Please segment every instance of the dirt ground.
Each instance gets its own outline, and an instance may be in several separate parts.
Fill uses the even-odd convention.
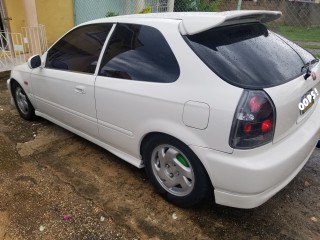
[[[168,203],[154,192],[142,169],[138,169],[123,161],[101,148],[43,119],[39,119],[33,122],[24,121],[18,115],[14,107],[9,104],[9,96],[6,86],[7,73],[1,73],[0,78],[0,239],[123,239],[255,239],[320,239],[320,150],[316,149],[307,164],[294,180],[284,189],[262,206],[249,210],[244,210],[226,207],[209,202],[200,207],[189,209],[180,209]]]

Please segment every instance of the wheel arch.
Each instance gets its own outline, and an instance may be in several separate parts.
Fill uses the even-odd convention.
[[[11,77],[13,78],[10,78],[10,91],[13,96],[13,85],[16,84],[17,84],[24,90],[28,97],[29,97],[28,94],[29,96],[29,91],[28,91],[29,89],[25,87],[21,79],[21,81],[20,81],[15,78]]]
[[[14,84],[16,84],[20,86],[24,91],[27,95],[30,101],[30,98],[27,90],[23,85],[21,82],[22,81],[19,81],[14,78],[10,78],[10,84],[9,82],[11,96],[13,97],[13,88]],[[32,101],[31,104],[33,105]]]
[[[9,85],[9,88],[12,100],[12,103],[14,103],[14,99],[13,101],[14,95],[13,88],[14,84],[16,84],[20,86],[21,86],[22,89],[26,92],[26,91],[20,82],[18,81],[14,78],[10,78],[10,81],[8,87]]]
[[[203,166],[205,165],[203,163],[197,154],[193,151],[192,150],[184,141],[179,138],[174,136],[170,134],[159,131],[153,131],[155,132],[150,132],[146,134],[145,134],[140,142],[140,154],[142,158],[142,161],[144,161],[143,157],[145,152],[147,149],[147,143],[153,139],[156,138],[163,136],[166,137],[171,138],[182,143],[187,146],[190,150],[191,151],[195,154]]]
[[[27,96],[31,104],[35,109],[36,106],[34,100],[31,94],[32,94],[30,83],[28,80],[27,83],[23,82],[23,80],[17,80],[17,78],[12,77],[8,80],[10,80],[9,85],[8,85],[10,89],[9,88],[12,99],[13,97],[13,85],[16,84],[17,84],[23,89]]]
[[[10,78],[10,90],[12,95],[13,85],[15,83],[19,84],[22,88],[24,87],[20,84],[22,83],[20,83],[14,78]]]
[[[171,137],[175,138],[172,136],[161,132],[155,131],[157,132],[150,132],[144,135],[141,141],[140,142],[140,154],[142,157],[142,161],[144,161],[143,156],[146,149],[146,146],[149,141],[154,138],[158,137],[162,135],[165,136]]]
[[[168,201],[173,203],[181,207],[190,207],[199,204],[213,196],[213,191],[214,187],[209,176],[209,173],[206,168],[204,164],[196,153],[185,143],[179,139],[171,135],[161,132],[151,132],[146,134],[142,140],[140,146],[140,150],[142,157],[142,161],[144,161],[143,157],[146,155],[151,161],[145,161],[145,167],[146,173],[149,179],[153,184],[157,192],[161,195],[165,197]],[[149,150],[153,149],[153,147],[157,145],[152,141],[157,141],[157,137],[167,137],[169,141],[169,145],[175,147],[184,154],[185,154],[190,162],[194,172],[194,177],[198,176],[197,177],[196,183],[198,187],[194,186],[195,189],[189,193],[192,195],[180,196],[172,196],[173,193],[169,191],[163,187],[159,187],[161,184],[154,173],[150,170],[152,165],[151,160],[152,158],[148,149],[148,143],[150,140]],[[184,199],[178,199],[181,197],[187,197]],[[161,141],[156,144],[162,144]],[[192,193],[195,190],[196,194]],[[200,186],[201,190],[198,190]]]
[[[17,81],[14,78],[10,78],[10,80],[7,84],[11,95],[11,101],[16,107],[21,117],[26,120],[31,121],[29,120],[34,120],[36,116],[35,114],[35,110],[33,104],[30,100],[26,90],[25,89],[22,84]],[[17,99],[18,95],[17,94],[16,89],[19,89],[19,98],[20,100]],[[21,94],[25,95],[23,96],[25,97],[21,97]]]

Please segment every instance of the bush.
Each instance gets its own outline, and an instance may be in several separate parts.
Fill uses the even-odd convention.
[[[175,0],[174,11],[177,12],[200,11],[204,11],[208,12],[217,11],[219,6],[223,1],[224,0]]]
[[[120,15],[114,12],[109,11],[106,13],[106,17],[110,17],[117,16]]]
[[[175,0],[174,9],[175,12],[182,12],[193,11],[197,11],[197,7],[199,0]]]
[[[145,8],[140,11],[139,14],[151,13],[152,11],[151,6],[150,8],[149,6]]]
[[[198,10],[200,11],[211,12],[218,11],[218,8],[220,4],[221,4],[223,0],[214,0],[216,1],[208,0],[201,0],[198,6]]]

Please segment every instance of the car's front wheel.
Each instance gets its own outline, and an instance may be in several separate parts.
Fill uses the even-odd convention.
[[[147,175],[157,191],[169,201],[181,207],[190,207],[200,203],[209,196],[211,189],[211,184],[206,171],[199,159],[191,150],[188,146],[176,139],[165,135],[155,137],[148,142],[145,148],[143,155]]]
[[[14,82],[12,86],[12,93],[16,107],[21,117],[25,119],[26,120],[33,120],[35,117],[35,111],[31,103],[22,87],[16,82]]]

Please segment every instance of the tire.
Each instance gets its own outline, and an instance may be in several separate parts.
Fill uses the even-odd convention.
[[[161,135],[152,138],[144,147],[143,156],[146,172],[149,179],[153,185],[156,191],[170,202],[180,207],[191,207],[200,204],[209,197],[212,189],[211,183],[207,173],[201,162],[188,146],[176,139],[165,135]]]
[[[26,120],[31,120],[35,119],[35,112],[34,108],[31,103],[22,87],[16,82],[14,82],[12,86],[12,94],[14,99],[15,105],[21,117]]]

